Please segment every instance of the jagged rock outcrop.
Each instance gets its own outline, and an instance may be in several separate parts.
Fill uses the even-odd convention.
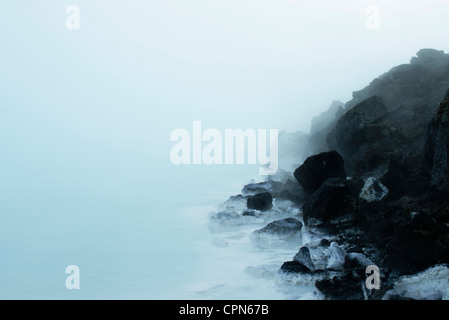
[[[340,118],[337,123],[335,130],[335,136],[337,148],[344,158],[349,159],[362,148],[365,143],[370,145],[382,136],[379,137],[379,133],[387,136],[390,132],[382,132],[382,130],[374,130],[380,127],[374,123],[378,119],[386,114],[386,108],[382,99],[378,96],[373,96],[355,106]]]
[[[324,153],[313,156],[306,160],[308,167],[307,173],[296,171],[295,177],[310,194],[305,196],[303,208],[303,219],[309,230],[319,229],[332,236],[338,235],[339,243],[333,242],[328,250],[325,270],[308,268],[308,253],[304,245],[293,261],[283,267],[282,272],[307,273],[316,277],[316,286],[327,299],[353,299],[410,298],[407,294],[397,293],[395,283],[400,275],[408,275],[427,270],[435,265],[449,263],[449,203],[447,199],[449,192],[449,89],[438,106],[431,105],[435,92],[442,92],[439,88],[427,88],[419,93],[415,92],[401,101],[387,94],[389,105],[385,102],[385,95],[377,94],[357,103],[340,118],[328,136],[327,142],[342,155],[345,170],[352,178],[318,178],[315,186],[306,186],[309,180],[304,177],[321,171],[316,167]],[[439,76],[440,69],[449,62],[443,59],[440,52],[422,51],[411,64],[393,70],[393,73],[415,75],[411,69],[423,68]],[[380,266],[382,273],[382,290],[370,291],[363,287],[364,268],[372,264]],[[404,76],[395,79],[406,83],[411,80]],[[425,293],[419,293],[415,297],[426,298]],[[440,294],[427,296],[432,299]],[[388,75],[389,82],[395,80]],[[441,61],[433,61],[436,57]]]
[[[432,49],[423,49],[418,52],[416,57],[412,58],[410,63],[395,67],[371,82],[367,87],[353,93],[353,99],[345,104],[345,108],[341,111],[344,115],[337,118],[326,127],[311,134],[308,145],[306,150],[314,154],[331,150],[337,150],[345,159],[346,170],[349,175],[359,174],[369,171],[376,171],[379,176],[385,172],[391,159],[412,170],[418,168],[421,162],[426,129],[444,95],[449,85],[449,54]],[[369,114],[360,116],[352,109],[364,110]],[[372,104],[370,108],[360,107],[360,104]],[[360,127],[357,126],[357,118],[361,120]],[[377,113],[371,115],[368,111]]]
[[[430,185],[436,187],[438,190],[449,191],[449,90],[448,90],[445,97],[438,108],[436,115],[429,124],[427,131],[423,164],[423,173]]]
[[[395,67],[374,81],[367,87],[353,94],[353,99],[336,112],[335,119],[326,116],[327,126],[316,126],[309,137],[308,150],[321,150],[307,158],[294,172],[295,181],[291,176],[276,184],[252,184],[245,187],[241,202],[251,199],[254,193],[265,192],[273,195],[275,207],[266,214],[254,209],[246,210],[239,216],[257,222],[261,217],[267,219],[279,205],[285,206],[291,217],[270,222],[263,228],[252,232],[253,239],[265,240],[277,247],[280,243],[277,239],[288,241],[297,251],[292,260],[286,262],[280,267],[279,274],[298,281],[315,282],[315,287],[328,299],[436,299],[448,297],[449,283],[442,284],[437,282],[446,276],[449,257],[449,55],[437,50],[423,49],[408,64]],[[381,289],[365,287],[366,267],[375,265],[380,269]],[[416,283],[425,283],[421,290]],[[435,291],[428,288],[437,284]]]
[[[432,106],[438,106],[449,86],[449,55],[441,51],[433,49],[421,49],[411,60],[409,64],[405,64],[397,66],[372,81],[368,86],[363,89],[353,93],[353,99],[346,103],[345,108],[349,110],[362,101],[376,95],[382,98],[389,112],[409,101],[419,101],[425,100],[427,105]]]

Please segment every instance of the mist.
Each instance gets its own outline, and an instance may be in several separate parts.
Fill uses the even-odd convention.
[[[2,4],[0,15],[0,173],[0,212],[4,217],[0,238],[3,245],[0,254],[8,260],[0,277],[8,288],[0,296],[71,298],[50,278],[78,258],[91,269],[86,274],[99,281],[96,288],[84,291],[86,297],[99,297],[109,285],[111,297],[130,296],[122,290],[139,281],[139,276],[148,270],[161,271],[155,260],[167,258],[165,250],[150,245],[161,240],[175,251],[187,250],[186,243],[205,240],[192,230],[202,230],[205,208],[238,192],[251,178],[258,179],[259,166],[176,166],[170,160],[170,133],[177,129],[190,129],[194,121],[201,121],[205,128],[226,129],[270,129],[309,133],[312,119],[328,109],[333,100],[350,101],[353,91],[361,89],[393,66],[407,62],[421,47],[449,51],[447,40],[449,2],[436,0],[422,1],[336,1],[254,0],[124,1],[112,0],[38,1],[12,1]],[[80,30],[68,30],[65,25],[67,5],[78,5],[80,12]],[[367,6],[377,6],[380,12],[378,29],[367,29]],[[109,276],[124,281],[113,285],[99,276],[112,262],[119,263],[107,272]],[[188,250],[180,258],[190,272],[197,264]],[[48,289],[24,290],[36,274],[41,285]],[[195,218],[180,211],[195,212],[186,205],[201,207]],[[175,265],[166,272],[180,273],[180,266]],[[99,263],[92,242],[102,253]],[[147,288],[136,286],[132,297]],[[153,257],[146,259],[139,256],[142,251]],[[158,282],[158,288],[165,288],[166,282]]]

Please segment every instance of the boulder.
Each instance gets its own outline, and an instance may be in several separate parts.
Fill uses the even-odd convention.
[[[321,187],[312,194],[306,201],[303,206],[303,218],[306,226],[319,226],[325,224],[330,224],[339,225],[354,219],[357,208],[357,200],[351,192],[345,180],[340,178],[332,178],[323,183]]]
[[[341,155],[335,151],[331,151],[325,152],[307,158],[302,165],[295,170],[294,176],[305,190],[309,192],[315,192],[328,178],[345,178],[346,174],[344,166],[344,161]]]
[[[344,269],[346,254],[345,250],[341,247],[335,242],[331,242],[330,247],[329,256],[326,265],[326,269],[331,270],[339,271],[343,271]]]
[[[268,192],[262,192],[264,193],[259,193],[253,196],[248,197],[247,201],[247,205],[248,209],[254,209],[262,211],[270,210],[273,206],[272,201],[272,195]]]
[[[364,300],[364,284],[363,282],[366,276],[363,272],[356,273],[352,272],[344,272],[337,276],[330,278],[316,281],[315,286],[319,290],[324,294],[326,299],[331,300]]]
[[[295,218],[287,218],[280,220],[276,220],[270,223],[262,229],[254,231],[255,234],[272,234],[286,236],[293,235],[302,230],[303,225],[300,221]]]
[[[368,202],[376,202],[380,201],[384,199],[388,193],[388,188],[383,185],[379,180],[373,177],[369,177],[366,181],[358,197]]]
[[[294,256],[293,261],[295,261],[301,264],[307,268],[308,270],[313,271],[315,270],[315,267],[312,261],[310,251],[308,247],[306,246],[302,246],[304,247],[301,247],[297,254]]]
[[[280,269],[281,272],[288,273],[302,273],[311,274],[312,272],[306,267],[301,263],[296,261],[288,261],[283,263]]]

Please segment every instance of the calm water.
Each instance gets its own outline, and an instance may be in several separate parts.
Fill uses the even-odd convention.
[[[20,163],[4,157],[0,193],[1,222],[0,227],[0,298],[51,299],[108,299],[112,298],[127,299],[273,299],[290,297],[279,289],[272,278],[253,276],[247,267],[278,264],[292,257],[292,251],[277,250],[271,253],[253,246],[248,237],[251,229],[235,232],[215,234],[208,229],[208,215],[215,205],[240,192],[241,186],[257,173],[257,166],[212,167],[174,166],[170,164],[160,167],[156,173],[145,169],[146,165],[110,159],[115,170],[72,163],[58,164],[51,161],[45,165],[32,162]],[[80,290],[67,290],[65,286],[65,267],[72,264],[80,268]]]
[[[246,62],[236,63],[237,70],[226,63],[198,66],[196,53],[193,61],[175,57],[163,49],[159,50],[150,31],[171,43],[178,44],[164,26],[173,25],[164,13],[179,21],[170,5],[141,1],[136,6],[115,1],[102,5],[83,3],[83,26],[79,32],[70,32],[65,27],[65,5],[50,0],[48,4],[11,2],[5,5],[0,23],[2,39],[0,85],[0,298],[50,299],[105,298],[199,298],[277,298],[287,296],[278,290],[273,279],[252,276],[246,269],[250,266],[278,264],[292,257],[292,252],[277,251],[270,254],[254,247],[248,240],[249,229],[242,234],[214,234],[209,231],[207,217],[215,205],[240,192],[242,186],[258,174],[258,166],[173,166],[170,161],[170,133],[177,128],[191,129],[193,120],[202,120],[205,128],[238,128],[269,129],[279,127],[269,114],[253,117],[269,105],[284,123],[285,115],[278,108],[277,92],[265,80],[277,78],[265,72],[265,61],[257,72],[248,72]],[[69,291],[65,286],[67,265],[78,265],[81,275],[81,289]],[[211,47],[208,35],[202,42],[207,49]],[[275,96],[268,98],[260,93],[273,91]],[[184,52],[186,45],[181,45],[172,52]],[[155,16],[148,20],[148,11]],[[144,46],[139,39],[150,42]]]

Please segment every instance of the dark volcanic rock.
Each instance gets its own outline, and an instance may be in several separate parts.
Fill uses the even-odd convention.
[[[254,232],[257,234],[264,233],[280,235],[286,235],[293,234],[300,231],[302,229],[303,225],[300,221],[294,218],[285,218],[287,219],[277,220],[272,222],[263,228]]]
[[[440,190],[449,191],[449,89],[439,107],[436,115],[429,124],[427,131],[424,156],[423,162],[424,174],[430,184]]]
[[[308,154],[322,152],[308,158],[294,173],[294,179],[275,186],[265,183],[247,185],[243,191],[245,198],[257,194],[247,200],[247,206],[258,210],[246,210],[243,215],[261,215],[260,211],[271,208],[273,199],[288,199],[302,206],[304,223],[310,231],[323,239],[317,247],[315,240],[304,244],[291,261],[284,262],[280,270],[285,273],[305,273],[308,279],[316,280],[315,285],[327,299],[363,299],[402,298],[403,293],[385,294],[396,287],[401,275],[410,275],[436,265],[449,264],[449,55],[437,50],[423,49],[408,64],[397,66],[375,80],[365,88],[353,93],[353,99],[342,108],[333,109],[319,117],[310,134],[306,149]],[[251,235],[259,239],[295,238],[301,236],[302,222],[294,218],[274,221]],[[376,264],[381,272],[381,289],[369,290],[365,288],[366,266]],[[449,285],[444,278],[441,285],[446,291]],[[419,296],[433,295],[423,289]]]
[[[340,178],[332,178],[323,183],[321,187],[312,194],[307,200],[303,206],[303,217],[304,221],[307,226],[319,226],[323,224],[329,224],[339,225],[353,219],[357,208],[357,200],[350,191],[350,190],[345,180]]]
[[[321,239],[320,244],[319,242],[319,246],[324,247],[329,247],[330,243],[331,242],[327,239]]]
[[[351,252],[346,255],[345,260],[345,266],[344,264],[345,269],[364,268],[364,269],[370,265],[374,265],[374,263],[363,254],[359,252]]]
[[[344,300],[360,300],[364,299],[363,290],[364,283],[363,282],[366,278],[362,271],[357,273],[353,272],[343,272],[340,276],[336,276],[331,279],[325,279],[316,281],[315,286],[325,295],[327,299]]]
[[[270,209],[273,207],[272,200],[273,200],[271,194],[268,192],[263,192],[249,197],[247,200],[247,205],[248,209],[256,209],[261,211],[265,211]]]
[[[334,131],[329,134],[329,142],[331,146],[341,153],[345,160],[346,169],[352,174],[359,174],[381,168],[382,170],[388,166],[390,160],[400,161],[404,165],[408,165],[410,169],[416,169],[421,160],[425,134],[427,125],[430,120],[434,107],[428,105],[425,99],[407,101],[393,110],[386,113],[386,106],[377,100],[372,101],[374,97],[360,103],[346,113],[339,121]],[[368,112],[367,116],[361,111],[367,109],[383,110],[381,112]],[[373,120],[378,115],[382,116]],[[335,140],[333,145],[331,139]]]
[[[371,177],[369,178],[368,178],[360,192],[359,197],[364,200],[368,202],[376,202],[380,201],[385,198],[389,191],[388,188],[383,185],[378,179]]]
[[[443,97],[449,85],[449,54],[433,49],[421,49],[416,56],[411,59],[410,64],[405,64],[394,67],[389,71],[380,76],[371,82],[368,86],[363,89],[353,93],[353,99],[346,104],[346,108],[350,109],[362,101],[374,95],[380,96],[383,100],[389,111],[394,109],[408,100],[420,99],[425,98],[428,105],[436,107]]]
[[[346,257],[346,253],[344,249],[335,242],[330,243],[330,250],[328,259],[326,263],[326,269],[331,270],[344,270],[344,266]]]
[[[410,177],[410,171],[407,166],[403,165],[397,160],[390,160],[389,162],[388,171],[381,177],[380,181],[389,189],[389,193],[388,197],[391,199],[397,199],[405,194],[409,189],[409,185],[408,187],[407,181]],[[403,187],[406,186],[406,188]]]
[[[253,210],[246,210],[242,212],[242,216],[257,216],[257,212],[256,214],[257,211]]]
[[[346,103],[343,116],[339,118],[337,124],[333,123],[321,131],[327,132],[327,136],[314,134],[309,140],[321,150],[337,150],[343,156],[347,173],[352,175],[380,169],[387,167],[390,160],[395,159],[403,163],[405,159],[415,159],[414,164],[410,164],[409,169],[415,169],[419,167],[421,160],[427,126],[449,86],[449,54],[431,49],[423,49],[418,52],[417,57],[413,58],[410,64],[406,64],[395,67],[371,82],[368,86],[361,90],[353,93],[353,99]]]
[[[382,99],[377,96],[373,96],[357,105],[340,118],[336,126],[336,136],[337,148],[345,158],[350,156],[355,152],[360,145],[366,142],[365,140],[370,140],[376,138],[371,130],[363,130],[370,124],[372,124],[386,113],[386,108]],[[360,134],[362,131],[366,131],[364,137]]]
[[[389,258],[387,262],[392,264],[391,266],[399,270],[403,273],[410,273],[420,271],[433,264],[439,263],[448,262],[449,258],[449,228],[444,224],[438,223],[430,214],[420,213],[416,213],[411,222],[405,222],[401,224],[394,230],[389,253]]]
[[[310,251],[308,247],[304,246],[302,247],[301,247],[297,254],[294,256],[293,261],[300,263],[308,269],[308,270],[313,271],[315,270],[315,267],[312,261]]]
[[[346,176],[343,159],[339,153],[335,151],[329,151],[331,152],[326,152],[307,158],[302,165],[295,170],[294,175],[302,187],[309,192],[313,192],[319,188],[328,178],[345,178]]]
[[[288,262],[284,262],[279,270],[285,273],[304,273],[311,274],[312,272],[306,267],[303,264],[296,261],[286,261]]]

